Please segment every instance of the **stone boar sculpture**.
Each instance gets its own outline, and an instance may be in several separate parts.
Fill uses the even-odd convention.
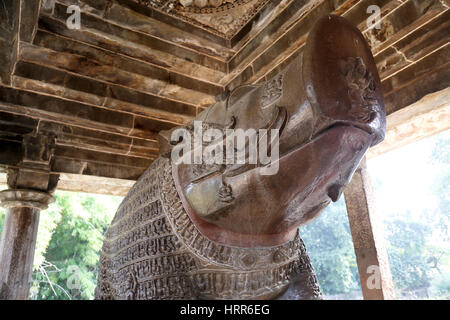
[[[275,77],[263,84],[238,87],[183,128],[160,133],[160,156],[137,181],[120,206],[107,232],[100,261],[96,299],[320,299],[321,295],[316,276],[298,231],[299,226],[307,224],[317,217],[331,201],[337,201],[368,148],[382,141],[385,134],[386,118],[380,81],[372,54],[362,34],[343,18],[330,15],[319,20],[310,33],[304,52]],[[224,138],[230,130],[247,132],[251,128],[259,131],[233,151],[242,155],[244,161],[236,162],[233,153],[220,154],[230,140]],[[258,146],[266,145],[266,156],[278,156],[269,163],[245,161],[252,157],[251,140]],[[173,135],[179,129],[193,134],[213,128],[217,139],[201,139],[197,147],[186,135]],[[195,161],[196,151],[210,147],[222,162]],[[181,156],[174,161],[177,151]]]

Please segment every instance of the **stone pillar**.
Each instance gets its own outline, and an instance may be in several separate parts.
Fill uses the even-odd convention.
[[[387,253],[383,237],[378,229],[374,220],[375,215],[374,198],[371,182],[367,171],[365,157],[356,171],[350,184],[346,188],[345,193],[345,198],[356,257],[361,284],[363,296],[365,300],[375,300],[394,299],[395,295]]]
[[[49,203],[53,201],[53,197],[47,193],[43,193],[31,190],[7,190],[0,193],[0,201],[2,206],[7,208],[5,223],[0,245],[0,299],[27,300],[31,283],[34,255],[39,219],[40,210],[46,209]]]
[[[23,157],[21,163],[16,168],[9,168],[8,177],[8,190],[0,192],[0,205],[7,209],[5,223],[0,244],[0,299],[15,300],[24,300],[28,299],[32,276],[34,255],[40,211],[45,210],[54,199],[51,194],[56,187],[58,176],[50,173],[50,165],[54,143],[54,137],[38,136],[32,134],[24,137],[23,146]]]

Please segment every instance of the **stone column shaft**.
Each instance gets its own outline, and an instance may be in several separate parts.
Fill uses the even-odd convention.
[[[26,207],[15,207],[7,209],[4,228],[0,245],[0,299],[17,300],[24,300],[28,299],[29,291],[31,286],[35,246],[39,221],[40,210],[36,208]]]
[[[384,239],[375,221],[375,202],[370,178],[367,171],[365,157],[356,171],[350,184],[346,188],[345,193],[345,198],[354,247],[360,278],[363,296],[365,300],[377,300],[394,299],[395,295],[389,263],[386,248],[384,244]]]

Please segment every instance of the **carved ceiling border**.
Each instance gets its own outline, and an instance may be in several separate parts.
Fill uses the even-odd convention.
[[[197,1],[185,0],[132,0],[140,5],[157,10],[163,13],[184,21],[195,26],[206,30],[220,37],[230,40],[270,2],[270,0],[224,0],[220,1],[210,0]],[[244,12],[238,9],[247,6]],[[201,1],[204,5],[200,5]],[[214,3],[217,5],[212,5]]]

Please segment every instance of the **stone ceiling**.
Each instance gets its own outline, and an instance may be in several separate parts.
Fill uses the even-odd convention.
[[[271,0],[180,0],[182,1],[174,0],[164,1],[160,0],[131,0],[140,5],[165,13],[169,16],[179,20],[188,24],[188,28],[195,28],[198,33],[202,33],[208,37],[229,46],[236,42],[239,37],[245,35],[246,29],[251,28],[251,24],[259,15],[265,7],[266,11]],[[281,1],[272,1],[270,8],[274,7]]]
[[[195,0],[166,1],[151,0],[0,0],[5,5],[0,14],[0,78],[0,166],[15,166],[20,160],[22,135],[32,132],[55,134],[57,142],[52,170],[60,173],[135,180],[158,155],[157,132],[191,121],[197,114],[215,102],[215,98],[245,83],[260,83],[271,78],[301,54],[310,28],[319,17],[331,12],[346,17],[363,32],[371,46],[378,66],[385,94],[387,112],[392,113],[414,103],[426,95],[449,86],[449,35],[450,29],[449,2],[445,0],[236,0],[227,1]],[[378,30],[367,28],[367,7],[374,4],[381,8],[382,28]],[[67,29],[68,7],[75,4],[81,7],[81,29]]]

